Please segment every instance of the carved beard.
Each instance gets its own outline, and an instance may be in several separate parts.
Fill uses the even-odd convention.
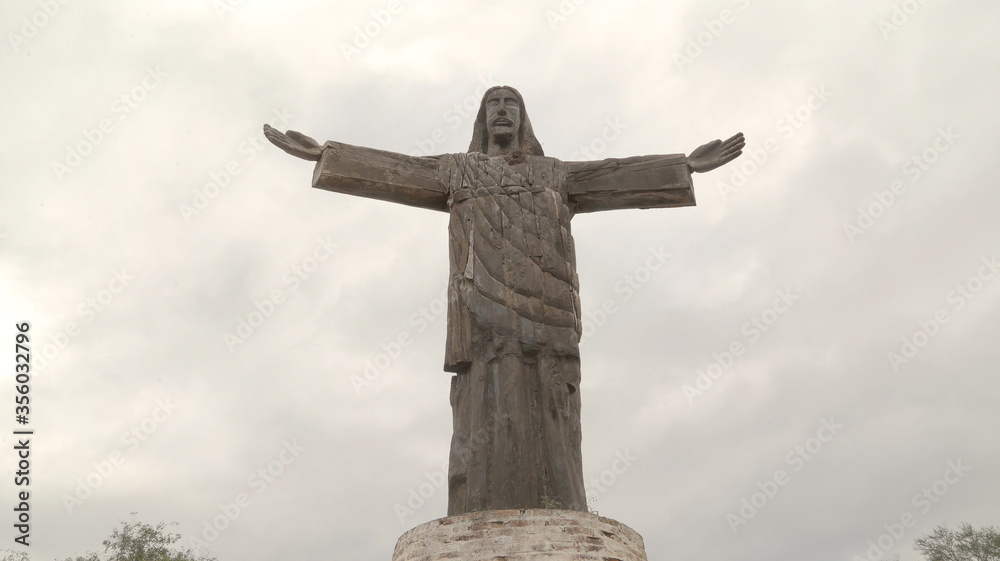
[[[520,149],[521,145],[520,133],[520,129],[515,129],[515,133],[510,135],[502,135],[504,140],[503,145],[518,144],[519,149],[505,155],[504,158],[508,165],[513,165],[525,162],[526,160],[526,155],[522,149]],[[500,144],[496,141],[500,139],[495,136],[489,141],[495,144]]]
[[[515,128],[513,134],[500,133],[502,134],[494,135],[488,140],[489,145],[504,147],[517,146],[517,149],[504,156],[506,162],[510,165],[525,162],[525,155],[521,145],[520,128]]]

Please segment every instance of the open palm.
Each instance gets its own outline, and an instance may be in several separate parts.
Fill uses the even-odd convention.
[[[744,133],[738,133],[724,141],[717,139],[701,146],[694,150],[688,157],[688,165],[692,172],[703,173],[721,166],[731,161],[740,155],[745,145]]]
[[[296,131],[290,130],[285,133],[280,132],[269,125],[264,124],[263,129],[265,137],[273,144],[289,154],[306,160],[315,161],[319,161],[322,153],[322,147],[314,139]]]

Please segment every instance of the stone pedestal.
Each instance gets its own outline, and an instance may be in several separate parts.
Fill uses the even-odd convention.
[[[411,529],[399,537],[393,556],[393,561],[596,561],[647,561],[642,537],[630,528],[614,520],[583,512],[551,509],[531,509],[476,512],[434,520]]]

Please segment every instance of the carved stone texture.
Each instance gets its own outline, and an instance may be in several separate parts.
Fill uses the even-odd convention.
[[[463,561],[534,561],[541,558],[550,561],[647,561],[642,537],[629,527],[614,520],[587,513],[561,510],[506,510],[469,513],[428,522],[406,532],[398,539],[392,561],[436,561],[452,559]]]
[[[629,208],[653,208],[695,205],[690,173],[712,169],[738,156],[744,144],[741,133],[724,142],[716,140],[694,150],[690,160],[682,154],[611,159],[595,162],[565,162],[544,156],[518,91],[505,86],[487,90],[476,119],[469,153],[416,157],[332,142],[322,145],[298,132],[281,133],[265,125],[265,136],[286,152],[308,160],[317,160],[313,187],[450,213],[449,236],[449,305],[444,370],[455,373],[451,391],[454,430],[449,467],[449,516],[477,510],[552,507],[583,511],[587,510],[582,473],[578,348],[581,332],[581,311],[571,220],[576,213]]]

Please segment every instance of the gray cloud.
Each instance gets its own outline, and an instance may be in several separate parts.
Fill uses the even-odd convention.
[[[242,491],[253,496],[250,505],[211,544],[219,558],[317,557],[385,559],[403,530],[444,515],[446,490],[441,488],[401,524],[394,508],[448,457],[448,376],[441,371],[445,319],[413,320],[441,294],[446,277],[446,215],[308,189],[312,169],[262,142],[262,122],[328,139],[412,154],[433,137],[433,152],[465,151],[472,121],[460,108],[489,82],[519,87],[547,153],[565,160],[600,136],[610,118],[626,125],[595,157],[688,152],[705,141],[744,130],[750,144],[740,161],[695,179],[699,206],[685,209],[607,212],[574,220],[585,311],[611,300],[616,309],[583,342],[585,476],[596,479],[624,449],[639,459],[597,498],[594,508],[642,532],[650,557],[842,560],[865,552],[906,511],[917,521],[888,551],[913,560],[912,541],[940,523],[990,524],[999,457],[992,433],[1000,391],[992,378],[1000,278],[981,278],[982,261],[998,254],[997,202],[988,165],[996,148],[996,78],[995,3],[924,4],[894,31],[884,26],[900,3],[611,3],[592,0],[555,19],[560,3],[409,3],[384,26],[370,23],[384,1],[330,4],[244,2],[220,16],[209,1],[185,6],[69,3],[26,38],[23,18],[42,20],[38,2],[6,2],[0,10],[9,38],[0,53],[7,79],[0,95],[8,133],[0,141],[6,188],[0,191],[0,298],[6,325],[31,320],[37,361],[32,388],[37,478],[33,480],[33,556],[59,558],[96,548],[118,520],[137,510],[144,520],[176,520],[184,536],[194,536]],[[789,480],[734,533],[729,520],[780,469]],[[935,502],[915,498],[960,458],[971,470]],[[306,448],[264,487],[254,478],[293,440]],[[808,445],[827,418],[846,427],[801,464],[794,447]],[[368,362],[384,364],[401,332],[413,340],[358,393],[355,387]],[[622,289],[658,247],[671,256],[631,292]],[[262,308],[269,316],[236,346],[225,339]],[[332,255],[299,275],[321,238],[337,243]],[[100,484],[69,513],[63,502],[89,477]],[[798,298],[786,311],[772,314],[777,291],[790,289]],[[888,353],[908,353],[905,340],[927,342],[895,369]],[[945,151],[933,148],[942,128],[958,135]],[[172,400],[177,409],[153,424],[159,401]],[[117,451],[123,460],[105,477],[99,470]],[[367,25],[379,31],[362,46],[357,33]],[[928,324],[943,309],[947,323]],[[0,493],[15,496],[10,477]]]

